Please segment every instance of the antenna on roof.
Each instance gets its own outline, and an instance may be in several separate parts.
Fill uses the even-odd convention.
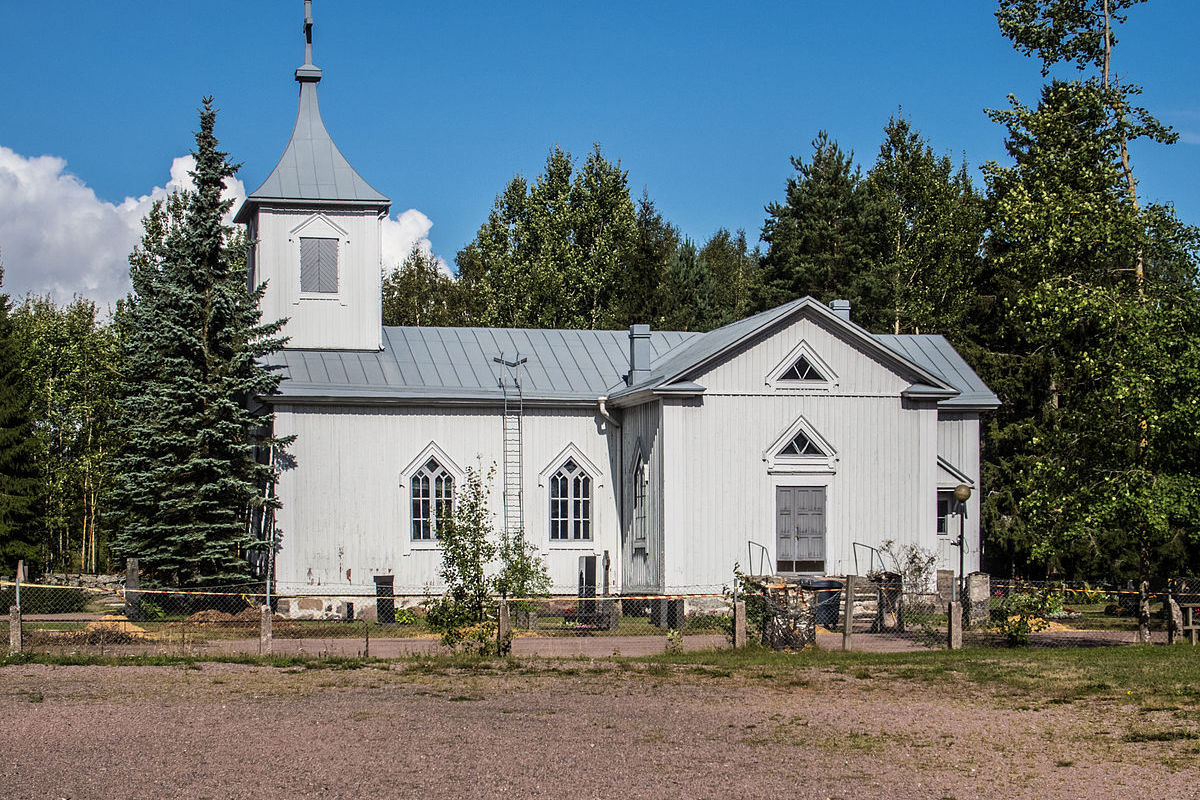
[[[303,65],[296,70],[296,80],[303,82],[309,81],[314,82],[319,82],[321,78],[321,70],[313,64],[312,47],[312,31],[313,27],[312,6],[311,0],[305,0],[304,5],[305,60]]]

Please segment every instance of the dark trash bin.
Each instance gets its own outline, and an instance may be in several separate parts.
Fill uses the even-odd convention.
[[[840,615],[843,583],[837,580],[825,578],[799,578],[798,585],[805,589],[815,592],[816,596],[816,603],[814,611],[814,620],[816,624],[823,625],[830,630],[836,628]]]

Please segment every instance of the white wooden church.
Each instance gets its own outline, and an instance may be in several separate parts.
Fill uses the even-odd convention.
[[[381,225],[391,201],[361,178],[335,145],[323,124],[316,96],[322,71],[312,63],[310,15],[295,128],[278,165],[236,213],[254,242],[248,266],[250,284],[266,281],[263,319],[287,318],[288,347],[274,358],[284,377],[279,395],[271,397],[279,436],[296,435],[291,465],[279,478],[275,575],[278,592],[327,594],[390,579],[397,595],[438,587],[438,521],[452,509],[469,467],[498,470],[492,500],[497,529],[521,527],[542,552],[559,592],[575,592],[580,554],[607,557],[610,590],[616,594],[711,593],[730,583],[735,562],[753,574],[836,575],[867,571],[870,549],[889,539],[935,550],[945,569],[959,566],[954,540],[964,524],[966,569],[977,569],[979,556],[980,413],[998,406],[998,400],[942,336],[875,336],[854,323],[849,303],[800,299],[707,333],[654,331],[642,324],[623,331],[381,327]],[[974,489],[960,520],[950,493],[962,483]]]

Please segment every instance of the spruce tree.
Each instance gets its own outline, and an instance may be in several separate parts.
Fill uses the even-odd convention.
[[[257,457],[267,447],[287,445],[270,437],[273,416],[255,400],[276,391],[280,376],[262,366],[261,360],[282,345],[281,321],[262,324],[258,305],[264,286],[247,290],[244,259],[246,241],[221,221],[231,202],[220,197],[225,181],[237,171],[214,137],[215,112],[211,98],[204,98],[196,140],[194,191],[180,192],[155,206],[144,222],[145,235],[130,259],[132,292],[117,315],[126,373],[116,426],[119,450],[114,461],[113,507],[120,520],[113,547],[122,556],[139,558],[142,569],[153,579],[166,584],[212,585],[242,582],[251,575],[246,553],[254,544],[247,516],[262,501],[264,484],[271,478],[270,468]]]
[[[7,572],[15,568],[17,560],[22,559],[36,567],[40,552],[34,514],[38,493],[36,441],[33,432],[30,389],[21,366],[21,351],[12,320],[8,294],[0,294],[0,570]],[[0,286],[3,281],[3,268],[0,266]]]

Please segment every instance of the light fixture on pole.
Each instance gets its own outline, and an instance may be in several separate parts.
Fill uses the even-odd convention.
[[[960,530],[955,544],[958,548],[960,556],[959,563],[958,597],[960,602],[964,600],[965,571],[965,525],[966,509],[965,504],[972,494],[972,488],[966,484],[960,484],[955,487],[953,494],[956,504],[956,512],[959,516]]]

